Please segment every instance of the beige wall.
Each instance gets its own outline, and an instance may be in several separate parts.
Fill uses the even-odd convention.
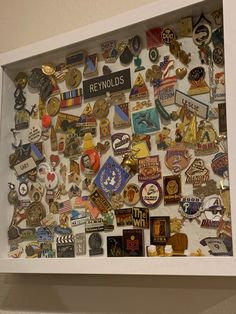
[[[236,278],[170,277],[108,276],[98,276],[28,275],[0,275],[0,313],[113,313],[156,313],[163,314],[167,313],[180,314],[190,313],[213,314],[236,314]],[[40,0],[0,0],[0,52],[5,51],[67,31],[72,29],[121,12],[152,1],[151,0]]]

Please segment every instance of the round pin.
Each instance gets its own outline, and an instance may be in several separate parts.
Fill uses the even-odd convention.
[[[22,72],[19,72],[16,76],[14,81],[16,86],[19,87],[21,87],[23,89],[26,85],[28,81],[28,77],[26,73]]]
[[[97,99],[93,107],[93,112],[94,116],[98,119],[102,119],[107,117],[109,113],[109,105],[106,100],[105,98],[101,98]]]
[[[37,173],[37,177],[38,177],[40,181],[45,181],[45,180],[47,173],[51,171],[51,168],[49,164],[47,163],[42,163],[38,166]]]
[[[43,64],[42,67],[42,71],[45,75],[49,76],[54,74],[56,70],[55,65],[51,63],[45,63],[47,64]]]
[[[133,55],[130,50],[128,46],[126,45],[125,49],[123,51],[120,56],[120,62],[125,65],[129,65],[132,61],[133,59]]]
[[[52,121],[51,116],[49,115],[43,115],[42,118],[42,127],[46,129],[50,128]]]
[[[82,79],[82,75],[80,71],[81,70],[79,70],[75,68],[70,68],[67,73],[65,77],[66,85],[68,89],[73,89],[80,85]]]
[[[163,28],[161,36],[162,36],[162,40],[164,44],[169,45],[174,41],[176,40],[176,35],[174,31],[171,27],[167,27]]]
[[[129,206],[133,206],[133,205],[137,204],[140,198],[140,190],[138,185],[133,183],[128,183],[124,189],[123,194],[124,203]]]
[[[86,176],[91,176],[95,175],[98,171],[100,167],[100,157],[97,151],[93,149],[89,149],[84,151],[81,157],[80,164],[82,173]]]
[[[140,198],[143,205],[149,208],[153,208],[157,207],[160,203],[162,198],[162,191],[161,186],[157,182],[152,180],[148,180],[143,183],[140,189]]]
[[[56,116],[58,113],[60,109],[60,100],[56,97],[52,97],[48,100],[47,107],[47,111],[48,115],[50,115],[52,117]]]
[[[20,195],[24,197],[25,196],[28,194],[28,186],[26,182],[21,182],[19,185],[19,186],[18,190]]]
[[[149,60],[153,63],[157,62],[160,56],[157,48],[155,47],[154,47],[150,49],[149,52]]]
[[[51,171],[47,173],[45,179],[45,185],[48,190],[53,190],[57,187],[58,183],[58,177],[56,173],[57,172]]]
[[[9,185],[10,190],[8,194],[8,202],[12,205],[16,206],[19,200],[17,192],[15,188],[15,185],[11,183],[7,184]]]

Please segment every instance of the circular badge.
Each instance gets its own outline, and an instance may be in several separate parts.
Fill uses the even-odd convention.
[[[212,33],[211,27],[210,23],[208,23],[204,18],[194,27],[193,32],[193,42],[198,46],[206,45],[210,42]]]
[[[215,64],[219,66],[223,66],[224,64],[224,50],[223,46],[217,46],[219,47],[215,47],[213,51],[213,60]]]
[[[26,85],[28,81],[28,77],[26,73],[22,72],[19,72],[16,76],[14,80],[16,86],[19,87],[19,86],[23,89]]]
[[[20,195],[24,197],[25,196],[27,195],[28,191],[28,186],[26,182],[22,182],[19,184],[19,188],[18,190]]]
[[[75,68],[70,68],[67,73],[65,77],[66,85],[68,89],[73,89],[80,85],[82,79],[82,75],[80,71],[81,70],[79,70]]]
[[[162,193],[161,186],[155,181],[151,181],[151,180],[143,183],[140,189],[140,198],[143,205],[149,208],[153,208],[158,206],[160,204],[162,197]]]
[[[93,112],[94,116],[98,119],[102,119],[107,117],[109,113],[109,105],[105,99],[106,98],[98,98],[94,104],[93,108]]]
[[[57,187],[58,183],[58,177],[56,173],[57,172],[51,171],[47,173],[45,177],[45,185],[48,190],[53,190]]]
[[[96,174],[100,167],[100,157],[97,151],[93,149],[88,149],[90,150],[85,150],[82,155],[81,158],[80,162],[81,170],[85,176],[92,176]]]
[[[189,196],[187,197],[183,197],[181,198],[179,203],[180,207],[179,210],[182,216],[186,218],[191,220],[196,218],[201,215],[202,200],[200,198],[193,196]]]
[[[197,82],[201,80],[204,80],[205,75],[205,71],[203,67],[196,67],[194,68],[190,71],[188,75],[188,80],[191,82],[195,82],[193,81]]]
[[[169,45],[174,41],[176,40],[176,35],[173,29],[169,27],[165,27],[162,31],[162,40],[164,44]]]
[[[140,198],[140,190],[138,185],[133,183],[129,183],[124,189],[123,194],[124,203],[127,205],[131,206],[137,204]]]
[[[50,115],[52,117],[56,116],[58,113],[60,109],[60,101],[57,97],[54,97],[50,98],[47,104],[47,111],[48,115]]]
[[[154,47],[150,49],[149,52],[149,60],[154,63],[157,62],[160,56],[157,48],[155,47]]]
[[[47,173],[51,171],[51,168],[49,164],[47,163],[42,163],[38,166],[37,173],[37,178],[38,176],[39,180],[44,181],[46,177]]]
[[[42,71],[45,75],[50,76],[54,74],[56,70],[55,65],[54,65],[51,63],[46,63],[48,64],[43,64],[42,67]]]
[[[213,221],[219,221],[221,220],[223,215],[224,215],[224,207],[222,203],[221,198],[217,196],[212,196],[214,197],[211,197],[205,202],[204,207],[204,213],[207,219]]]

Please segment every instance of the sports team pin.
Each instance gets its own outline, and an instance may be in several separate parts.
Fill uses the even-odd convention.
[[[133,101],[134,100],[146,98],[148,97],[148,90],[145,82],[141,74],[139,73],[130,92],[129,99]]]
[[[117,161],[110,156],[99,171],[94,181],[94,183],[97,187],[101,189],[106,197],[110,198],[113,192],[118,193],[120,193],[123,189],[129,177],[129,173],[124,170],[117,162]]]
[[[185,146],[180,144],[181,145],[178,145],[168,148],[165,155],[165,164],[167,168],[173,172],[173,174],[178,174],[188,166],[190,162],[191,156],[190,158],[189,152],[186,148]]]
[[[193,196],[187,196],[185,197],[181,197],[180,201],[179,202],[180,208],[179,206],[179,211],[181,214],[185,219],[189,219],[191,222],[193,219],[197,219],[202,213],[202,201],[200,198]]]
[[[159,156],[150,156],[143,158],[139,158],[138,161],[139,170],[138,179],[140,181],[153,180],[157,180],[161,178],[161,172]]]
[[[133,133],[138,134],[148,134],[156,132],[160,130],[160,123],[159,114],[156,108],[149,108],[147,109],[143,109],[138,111],[132,112],[132,121]]]
[[[211,163],[211,167],[214,173],[221,177],[224,177],[225,174],[228,173],[228,154],[226,153],[220,152],[215,155]]]
[[[162,190],[160,184],[153,180],[146,180],[142,185],[140,189],[140,199],[143,205],[149,208],[153,208],[157,207],[160,203],[162,199]]]
[[[211,23],[206,18],[202,13],[200,17],[194,26],[193,31],[193,42],[198,46],[206,45],[210,42],[212,34]]]
[[[194,185],[192,186],[199,186],[203,183],[207,182],[209,179],[209,170],[206,168],[203,160],[197,157],[186,171],[185,173],[186,177],[186,183],[190,183]]]
[[[171,176],[164,176],[163,179],[164,200],[164,204],[174,204],[179,203],[179,201],[181,197],[182,190],[181,183],[181,176],[179,175],[173,175]]]
[[[89,200],[102,212],[106,212],[112,209],[112,207],[108,200],[107,199],[99,189],[95,189],[89,196]]]
[[[196,156],[203,155],[210,155],[218,152],[219,148],[217,144],[217,135],[211,122],[202,120],[199,124],[198,126],[197,137],[197,142],[195,150],[195,154]]]
[[[130,126],[131,124],[130,120],[129,107],[129,103],[127,102],[126,102],[119,104],[115,104],[114,108],[114,112],[113,123],[114,128],[125,128]]]
[[[134,206],[132,210],[132,214],[133,226],[135,227],[149,229],[149,209],[147,208],[135,207]]]
[[[208,93],[210,90],[205,80],[205,69],[202,67],[195,67],[190,71],[188,75],[188,79],[190,83],[191,84],[189,89],[188,92],[189,95],[195,95]]]
[[[204,203],[204,213],[208,223],[210,220],[211,222],[216,221],[220,222],[225,212],[225,209],[221,199],[219,196],[211,196],[211,197],[207,199]],[[209,224],[208,227],[209,229]]]
[[[123,191],[123,199],[125,204],[129,206],[133,206],[133,205],[137,204],[140,198],[139,192],[139,187],[138,185],[133,183],[128,183],[130,184],[127,184]]]
[[[112,146],[114,154],[115,155],[121,155],[129,151],[131,143],[131,139],[129,134],[125,133],[116,133],[111,136]]]

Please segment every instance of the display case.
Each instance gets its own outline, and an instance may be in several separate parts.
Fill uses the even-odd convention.
[[[236,172],[234,136],[235,125],[234,58],[236,52],[233,0],[177,1],[168,0],[156,2],[94,24],[21,48],[0,55],[1,72],[1,135],[0,150],[1,154],[0,173],[1,177],[0,212],[0,272],[41,273],[127,274],[174,275],[235,275],[235,227],[236,223],[234,187],[236,183]]]

